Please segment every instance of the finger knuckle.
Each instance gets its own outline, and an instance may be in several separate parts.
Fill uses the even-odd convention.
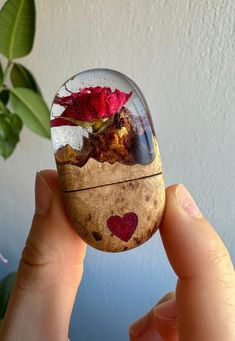
[[[42,247],[29,238],[27,241],[23,251],[19,266],[17,285],[17,288],[21,290],[33,291],[36,290],[42,290],[49,286],[53,278],[56,273],[56,264],[53,260],[53,257],[48,256],[48,253],[44,251]]]
[[[213,271],[216,267],[216,269],[224,273],[225,273],[231,270],[231,261],[229,253],[227,249],[216,241],[217,242],[212,241],[208,246],[208,248],[206,254],[207,262],[209,262],[210,267]]]

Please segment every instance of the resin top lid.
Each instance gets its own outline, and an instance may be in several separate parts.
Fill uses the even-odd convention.
[[[139,88],[131,79],[116,71],[105,69],[92,69],[80,73],[68,80],[59,90],[54,99],[51,112],[51,122],[52,138],[56,161],[63,190],[68,191],[95,187],[155,175],[161,172],[161,162],[156,139],[148,107],[145,99]]]

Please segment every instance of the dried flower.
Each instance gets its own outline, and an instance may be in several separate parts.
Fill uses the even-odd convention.
[[[84,125],[85,122],[95,122],[95,121],[111,117],[116,113],[120,111],[123,106],[128,100],[132,94],[132,92],[128,94],[117,89],[113,90],[109,87],[102,87],[99,86],[95,87],[84,88],[79,92],[75,93],[71,93],[71,95],[63,97],[56,96],[53,103],[63,106],[65,109],[61,115],[51,120],[51,125],[52,127],[64,125],[69,125],[73,126],[80,125]]]

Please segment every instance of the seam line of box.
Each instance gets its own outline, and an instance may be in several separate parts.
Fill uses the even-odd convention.
[[[162,172],[161,172],[154,174],[138,178],[127,180],[120,181],[115,183],[105,184],[95,186],[91,187],[87,187],[79,189],[69,190],[63,190],[63,193],[69,193],[81,191],[94,189],[103,187],[110,186],[123,183],[139,180],[145,179],[148,178],[157,176],[162,175]]]

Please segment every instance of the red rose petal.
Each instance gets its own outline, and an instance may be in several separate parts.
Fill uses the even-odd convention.
[[[65,117],[73,118],[79,121],[85,121],[89,122],[92,121],[111,117],[117,112],[119,112],[122,107],[129,99],[132,94],[132,92],[128,94],[117,89],[116,88],[114,92],[110,87],[102,87],[99,86],[95,87],[83,88],[80,92],[76,93],[72,93],[71,95],[63,97],[56,96],[53,103],[63,106],[65,109],[63,113],[58,117],[54,118],[51,122],[52,127],[64,125],[76,125],[72,123],[63,119]]]

